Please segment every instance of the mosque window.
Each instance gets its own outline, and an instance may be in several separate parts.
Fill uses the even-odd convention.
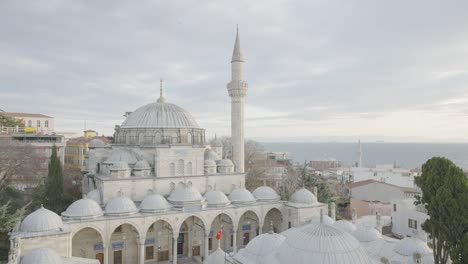
[[[28,120],[28,127],[32,127],[32,120]]]
[[[170,163],[169,168],[169,175],[171,176],[175,176],[175,165],[174,163]]]
[[[393,204],[393,211],[396,212],[397,210],[397,205],[395,204]]]
[[[154,246],[147,246],[145,252],[145,260],[150,260],[154,259]]]
[[[45,120],[45,122],[44,126],[47,127],[48,127],[49,123],[48,124],[48,120]]]
[[[177,175],[182,176],[184,176],[184,170],[185,172],[184,164],[184,160],[180,159],[178,160],[177,169]]]
[[[40,120],[37,120],[37,127],[40,127],[41,125],[41,124]]]

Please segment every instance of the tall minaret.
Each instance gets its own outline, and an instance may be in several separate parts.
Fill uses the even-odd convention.
[[[248,88],[248,85],[246,81],[242,80],[243,76],[243,65],[244,61],[240,46],[239,30],[237,29],[236,39],[231,62],[231,80],[227,85],[228,92],[231,99],[231,142],[233,147],[232,152],[232,158],[235,168],[235,172],[244,173],[244,103]]]

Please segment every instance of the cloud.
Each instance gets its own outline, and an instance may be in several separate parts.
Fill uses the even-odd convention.
[[[299,136],[364,134],[402,136],[422,133],[426,137],[435,137],[448,131],[440,125],[451,127],[449,134],[459,138],[467,134],[468,128],[463,125],[468,111],[464,99],[468,93],[468,35],[468,19],[464,11],[468,9],[468,2],[442,3],[438,1],[393,1],[389,2],[359,1],[340,2],[319,0],[307,1],[264,0],[260,1],[141,1],[137,4],[119,1],[30,1],[1,1],[0,6],[0,28],[3,37],[0,46],[0,68],[2,109],[10,111],[37,112],[57,117],[56,125],[62,130],[81,131],[84,119],[97,130],[111,135],[115,124],[123,121],[122,114],[154,101],[159,95],[159,79],[164,79],[164,90],[166,98],[191,112],[210,135],[230,133],[230,101],[225,87],[230,78],[230,63],[236,24],[240,24],[241,40],[246,59],[245,77],[249,84],[246,112],[246,136],[251,137],[280,137],[287,133]]]

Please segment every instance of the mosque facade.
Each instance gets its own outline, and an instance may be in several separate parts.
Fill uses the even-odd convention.
[[[261,186],[251,193],[245,187],[244,160],[244,106],[248,85],[243,76],[244,57],[241,50],[239,32],[237,32],[231,64],[231,80],[226,87],[231,100],[232,160],[223,158],[222,142],[216,141],[210,145],[206,144],[205,132],[190,113],[166,99],[161,90],[159,99],[127,114],[124,122],[115,128],[113,145],[107,145],[98,139],[90,141],[86,162],[86,169],[82,182],[84,198],[73,203],[60,216],[43,207],[28,215],[10,234],[11,245],[10,264],[47,263],[100,263],[110,264],[133,263],[159,263],[202,262],[207,260],[209,255],[220,250],[234,254],[244,247],[254,238],[268,232],[281,232],[293,227],[299,227],[319,216],[321,210],[328,211],[328,205],[318,202],[316,194],[302,188],[292,195],[290,201],[282,201],[276,192],[268,186]],[[222,226],[225,231],[219,242],[214,237]]]

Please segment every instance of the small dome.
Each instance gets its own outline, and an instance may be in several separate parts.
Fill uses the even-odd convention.
[[[209,144],[213,147],[223,147],[222,141],[219,139],[215,137],[215,139]]]
[[[416,253],[420,253],[421,255],[430,254],[432,253],[431,249],[428,247],[426,243],[421,240],[417,238],[411,237],[406,237],[396,243],[394,250],[399,254],[405,256],[412,256]]]
[[[293,193],[293,194],[290,199],[290,202],[302,204],[306,204],[310,205],[314,204],[318,202],[317,199],[313,193],[308,190],[304,188],[302,188]]]
[[[69,218],[73,218],[84,219],[98,217],[103,215],[102,209],[96,201],[92,199],[87,198],[83,198],[74,202],[67,208],[65,212],[62,213],[62,216]]]
[[[86,197],[95,201],[99,204],[101,204],[101,200],[100,193],[98,189],[95,189],[91,191],[86,195]]]
[[[208,206],[213,207],[222,207],[226,206],[230,204],[230,200],[228,198],[223,192],[216,190],[212,190],[205,193],[204,197],[206,201]]]
[[[256,200],[252,193],[247,190],[248,189],[242,188],[236,188],[230,193],[228,197],[230,201],[234,204],[244,204],[255,203]]]
[[[215,161],[216,160],[205,160],[204,163],[204,167],[216,167],[217,165]]]
[[[124,161],[129,164],[135,164],[137,161],[137,159],[133,153],[128,150],[124,149],[113,149],[109,158],[102,163],[107,164],[112,164],[119,161]]]
[[[285,235],[285,240],[278,249],[275,256],[278,263],[311,264],[369,264],[373,263],[365,250],[356,239],[349,234],[341,230],[329,225],[319,224],[309,224],[299,228],[294,228]]]
[[[216,264],[225,263],[226,261],[226,252],[224,252],[221,248],[217,248],[216,250],[209,255],[203,263],[204,264]]]
[[[140,211],[144,213],[153,213],[166,211],[171,209],[173,207],[172,206],[162,195],[158,194],[151,194],[153,195],[149,195],[144,198],[140,205]]]
[[[365,226],[361,226],[357,228],[352,234],[355,238],[361,242],[370,242],[375,241],[382,238],[382,237],[381,233],[374,228],[372,227]]]
[[[63,262],[60,256],[52,250],[48,248],[37,248],[31,250],[25,255],[21,258],[21,264],[62,264]]]
[[[346,232],[351,233],[355,231],[356,229],[356,227],[352,222],[344,220],[338,220],[332,225]]]
[[[149,164],[146,160],[140,160],[137,162],[136,163],[134,167],[134,170],[147,170],[151,169],[150,165]]]
[[[200,204],[203,198],[199,191],[197,189],[193,187],[191,183],[182,183],[182,182],[177,185],[168,198],[168,201],[177,206],[181,206],[189,204]]]
[[[134,214],[138,211],[133,201],[129,198],[125,196],[121,195],[115,197],[108,201],[105,207],[105,214],[108,215],[115,215],[117,216]]]
[[[207,148],[204,153],[204,159],[207,160],[215,160],[213,161],[221,160],[221,158],[219,156],[214,150],[210,149]]]
[[[41,206],[42,207],[25,217],[20,226],[20,231],[25,232],[38,232],[55,231],[59,231],[63,226],[62,220],[59,215]]]
[[[282,243],[284,242],[285,238],[283,235],[271,232],[259,235],[250,241],[244,249],[240,249],[238,253],[233,258],[243,263],[248,263],[265,264],[270,263],[265,258],[270,255],[275,253]]]
[[[217,165],[223,167],[232,167],[234,166],[233,162],[229,159],[224,159],[217,161]]]
[[[130,114],[124,122],[122,123],[121,128],[199,128],[198,124],[189,112],[174,104],[168,103],[163,100],[158,100],[158,102],[148,104],[139,108]]]
[[[267,186],[261,186],[254,190],[253,194],[256,199],[260,201],[278,201],[280,198],[276,191],[271,188]]]
[[[329,225],[333,225],[335,221],[330,217],[327,215],[323,215],[323,224]],[[320,215],[314,215],[311,220],[311,223],[319,224],[321,222],[320,217]]]
[[[129,165],[125,162],[123,161],[118,161],[114,163],[113,164],[110,169],[112,171],[117,171],[128,170],[130,169]]]
[[[88,144],[88,148],[92,149],[95,148],[104,148],[106,145],[102,140],[95,138],[96,139],[92,139]]]

